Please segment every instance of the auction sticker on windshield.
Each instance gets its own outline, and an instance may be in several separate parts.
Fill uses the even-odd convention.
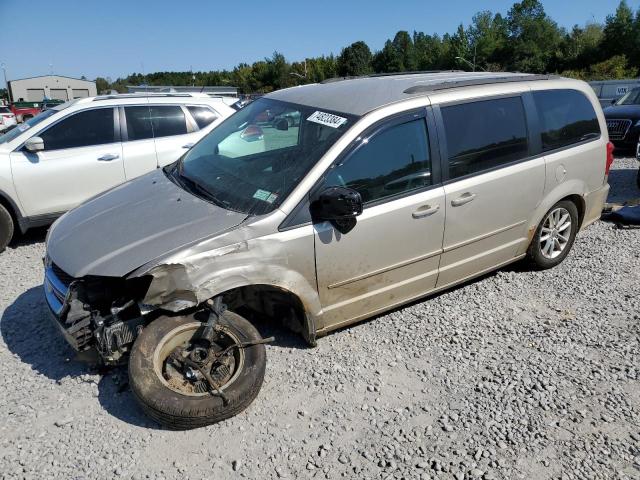
[[[277,199],[278,195],[274,193],[260,189],[259,189],[254,193],[253,198],[259,199],[271,204],[272,203]]]
[[[340,117],[341,116],[319,111],[317,111],[307,118],[307,120],[313,122],[334,128],[337,128],[346,122],[348,118]]]

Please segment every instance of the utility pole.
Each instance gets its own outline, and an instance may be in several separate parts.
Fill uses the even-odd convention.
[[[3,71],[5,84],[6,87],[8,100],[9,104],[11,104],[12,103],[11,92],[9,87],[8,84],[6,72],[6,65],[3,61],[0,65]]]

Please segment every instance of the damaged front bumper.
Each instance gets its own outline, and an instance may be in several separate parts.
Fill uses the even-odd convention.
[[[153,317],[153,313],[143,316],[139,305],[127,293],[134,295],[144,286],[144,281],[135,283],[129,293],[125,279],[76,279],[69,276],[48,259],[45,259],[44,294],[51,318],[72,348],[78,352],[95,349],[104,364],[118,364],[122,362],[140,331]]]
[[[77,351],[82,351],[89,348],[91,341],[90,316],[88,315],[83,320],[69,324],[66,321],[69,304],[70,284],[66,283],[56,271],[50,266],[45,267],[45,276],[43,284],[45,297],[51,318],[69,344]]]

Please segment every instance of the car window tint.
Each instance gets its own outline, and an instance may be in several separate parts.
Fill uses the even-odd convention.
[[[218,118],[218,115],[211,109],[205,106],[188,106],[187,108],[193,117],[197,124],[199,128],[203,128],[210,124]]]
[[[171,105],[165,105],[161,106],[150,106],[151,118],[154,137],[161,137],[185,134],[187,133],[187,128],[186,119],[183,111],[179,106]]]
[[[532,92],[538,114],[540,125],[543,152],[563,147],[600,136],[600,128],[595,111],[591,103],[582,92],[574,90],[551,90]]]
[[[186,134],[187,130],[186,119],[183,111],[180,106],[174,105],[164,105],[160,106],[139,106],[125,107],[125,112],[127,124],[128,140],[136,140]]]
[[[114,120],[112,108],[103,108],[84,111],[73,114],[52,126],[39,135],[44,141],[45,150],[54,150],[81,147],[111,143],[115,142]]]
[[[431,185],[431,163],[425,121],[421,119],[394,126],[383,131],[371,138],[340,164],[331,169],[325,179],[325,186],[346,186],[357,190],[365,203]]]
[[[523,104],[520,97],[513,97],[474,102],[444,107],[441,110],[444,124],[449,160],[449,178],[453,179],[490,169],[524,158],[528,155],[527,129]]]
[[[148,106],[132,106],[130,107],[125,107],[125,114],[127,127],[128,139],[129,141],[153,138],[153,130],[151,122],[151,114]]]

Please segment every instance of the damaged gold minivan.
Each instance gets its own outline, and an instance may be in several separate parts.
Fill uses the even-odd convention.
[[[44,287],[47,302],[61,332],[76,350],[95,352],[103,364],[129,363],[130,386],[148,415],[171,428],[191,428],[216,422],[240,412],[257,396],[265,374],[267,342],[241,313],[253,312],[298,331],[311,346],[325,333],[440,290],[526,257],[538,268],[554,267],[566,257],[578,231],[599,218],[609,187],[606,180],[613,156],[599,102],[587,83],[557,77],[521,74],[446,72],[339,79],[273,92],[238,111],[169,166],[108,191],[61,217],[48,232]]]

